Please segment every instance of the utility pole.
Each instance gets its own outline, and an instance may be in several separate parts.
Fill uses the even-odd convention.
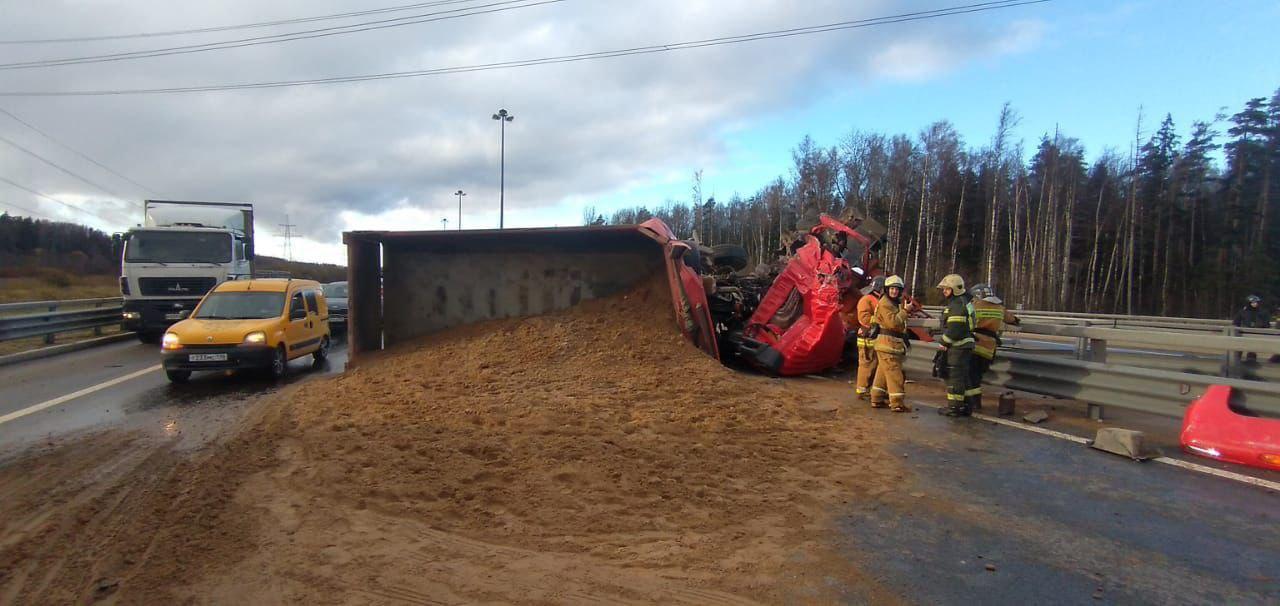
[[[458,210],[457,229],[461,232],[462,214],[462,198],[467,195],[463,190],[459,189],[454,195],[458,196]]]
[[[292,245],[291,241],[294,236],[293,230],[297,225],[290,223],[289,215],[286,215],[286,223],[278,225],[283,229],[284,247],[284,257],[291,262],[293,261],[292,250]]]
[[[512,115],[505,109],[500,109],[497,113],[493,114],[492,119],[500,122],[501,126],[501,143],[500,176],[500,221],[499,228],[503,229],[504,225],[505,189],[505,127],[507,123],[514,120],[514,115]]]

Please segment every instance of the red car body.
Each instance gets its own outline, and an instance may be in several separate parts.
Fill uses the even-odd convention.
[[[1206,390],[1205,394],[1190,405],[1185,414],[1180,440],[1185,451],[1198,456],[1249,466],[1280,471],[1280,420],[1246,416],[1232,411],[1229,406],[1230,386],[1213,385]]]

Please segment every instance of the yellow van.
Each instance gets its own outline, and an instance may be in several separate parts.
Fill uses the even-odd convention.
[[[311,354],[318,363],[327,357],[330,346],[330,331],[327,304],[320,284],[316,281],[289,279],[253,279],[224,282],[209,292],[187,318],[171,326],[162,338],[163,366],[170,382],[185,383],[194,371],[263,368],[278,378],[286,375],[289,360]]]

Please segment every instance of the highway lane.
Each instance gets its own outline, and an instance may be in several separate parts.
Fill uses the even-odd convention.
[[[1138,463],[1068,442],[975,420],[954,421],[925,410],[919,416],[895,418],[893,456],[908,470],[903,487],[873,503],[852,506],[840,517],[838,544],[869,574],[910,603],[951,604],[998,603],[1273,604],[1280,599],[1280,524],[1276,523],[1277,492],[1163,465]],[[845,596],[855,602],[862,598],[853,591]]]
[[[121,343],[0,368],[0,459],[27,446],[81,430],[117,427],[147,431],[166,436],[185,431],[198,438],[214,434],[221,421],[234,416],[234,410],[251,396],[272,391],[306,378],[342,372],[347,358],[345,339],[338,335],[327,363],[313,367],[310,356],[291,362],[289,376],[279,383],[257,373],[197,373],[187,385],[171,385],[160,368],[158,346],[131,342]],[[27,414],[33,407],[54,404]]]
[[[925,410],[913,415],[890,415],[853,401],[846,383],[826,380],[818,402],[852,416],[881,415],[889,420],[892,464],[902,468],[902,486],[851,503],[839,512],[828,543],[883,588],[911,603],[1207,603],[1262,604],[1280,601],[1280,524],[1275,524],[1277,492],[1162,465],[1137,463],[1050,438],[975,420],[950,421]],[[345,362],[345,348],[335,348],[332,363],[314,370],[305,360],[292,363],[290,378],[278,383],[249,373],[236,376],[198,375],[189,385],[170,385],[155,366],[158,355],[154,347],[122,344],[0,370],[0,416],[141,371],[138,376],[0,426],[0,464],[6,455],[43,440],[81,445],[86,431],[107,428],[140,431],[197,446],[259,400],[253,396],[310,378],[340,372]],[[858,588],[839,588],[851,604],[869,600]],[[912,387],[912,398],[924,397],[925,386]],[[124,440],[128,437],[107,432],[107,438]]]

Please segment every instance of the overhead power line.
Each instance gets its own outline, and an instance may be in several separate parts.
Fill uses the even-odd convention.
[[[89,162],[107,172],[150,193],[159,194],[154,190],[140,183],[95,160],[84,153],[60,141],[34,125],[26,121],[1,106],[0,112],[29,129],[39,134],[46,139],[58,146]]]
[[[39,218],[50,220],[56,220],[52,215],[6,201],[0,201],[0,206],[6,206],[13,209],[28,213]]]
[[[169,37],[182,35],[212,33],[245,29],[264,28],[302,23],[332,20],[446,5],[473,2],[478,0],[435,0],[435,1],[333,14],[230,25],[150,32],[89,36],[0,40],[0,45],[44,44],[102,41],[160,37]]]
[[[4,143],[58,170],[63,173],[116,198],[122,198],[119,194],[50,160],[23,146],[5,137],[0,136],[0,142]]]
[[[59,97],[187,93],[276,88],[408,78],[487,71],[651,54],[785,38],[917,21],[1045,3],[1052,0],[1009,0],[1000,2],[986,2],[889,16],[762,32],[751,34],[587,53],[483,64],[418,70],[309,79],[142,89],[112,89],[65,91],[0,91],[0,97]]]
[[[121,61],[221,50],[287,42],[371,31],[515,10],[563,2],[568,0],[504,0],[498,2],[430,13],[411,15],[361,23],[224,41],[164,48],[97,55],[38,60],[0,64],[0,70],[16,70]]]
[[[28,187],[24,186],[5,177],[0,177],[0,182],[2,182],[36,196],[56,203],[78,212],[93,215],[111,224],[115,224],[119,221],[104,216],[98,213],[72,204],[53,197]]]

